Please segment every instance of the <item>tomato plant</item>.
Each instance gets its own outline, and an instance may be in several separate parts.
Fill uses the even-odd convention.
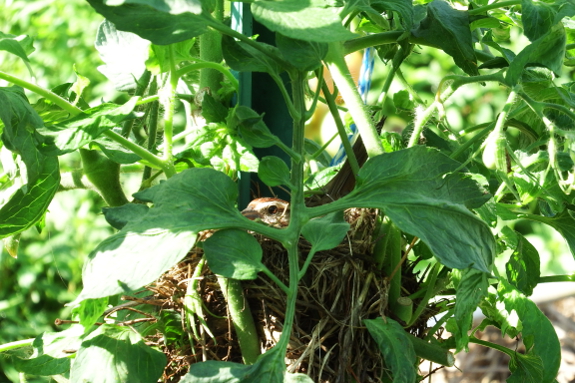
[[[16,253],[19,234],[42,223],[54,195],[63,187],[59,158],[67,153],[80,153],[83,176],[74,180],[76,186],[96,188],[106,203],[105,218],[117,231],[98,245],[87,258],[82,275],[83,290],[74,301],[70,328],[0,346],[18,371],[30,375],[53,376],[59,381],[175,381],[167,372],[181,355],[189,354],[180,382],[299,381],[321,380],[418,382],[418,365],[424,359],[448,366],[473,341],[510,355],[511,381],[554,381],[560,364],[560,345],[551,323],[529,298],[538,283],[573,279],[568,275],[540,276],[539,253],[510,223],[530,219],[550,226],[561,234],[575,255],[573,106],[572,84],[560,77],[571,63],[575,7],[571,1],[508,0],[489,4],[484,0],[464,2],[391,0],[325,1],[256,1],[234,4],[230,11],[221,0],[170,1],[87,1],[105,20],[99,27],[95,46],[105,64],[99,69],[128,101],[89,104],[82,96],[90,80],[77,73],[77,81],[48,89],[2,71],[0,78],[13,85],[0,88],[2,158],[0,233],[10,251]],[[327,191],[338,166],[330,166],[324,149],[305,139],[305,125],[321,102],[328,106],[346,151],[351,188],[338,196]],[[460,88],[496,84],[506,100],[490,121],[454,129],[446,112]],[[402,73],[423,46],[450,56],[458,70],[441,78],[432,100],[426,101]],[[348,54],[374,48],[386,72],[377,101],[366,107],[344,60]],[[240,213],[249,200],[250,181],[256,173],[261,185],[283,188],[290,218],[278,226]],[[246,283],[257,279],[270,286],[267,298],[281,303],[278,335],[265,338],[272,328],[258,326]],[[162,290],[156,284],[183,261],[188,269],[183,296],[174,296],[172,306],[153,310],[148,303]],[[478,307],[486,317],[478,328],[491,325],[524,342],[524,354],[476,338],[471,317]],[[218,354],[214,324],[218,319],[209,300],[223,301],[237,338],[226,356]],[[32,38],[1,33],[0,49],[21,59],[33,74]],[[389,103],[408,125],[398,134],[377,126],[390,111]],[[128,197],[120,180],[127,169],[140,171],[140,191]],[[361,160],[346,138],[351,121],[357,128],[368,161]],[[342,287],[326,301],[320,299],[324,290],[313,290],[315,282],[324,283],[329,268],[328,282]],[[131,296],[140,309],[135,315],[117,300],[120,295]],[[312,358],[335,353],[325,373]],[[325,323],[339,323],[338,336],[326,340]],[[509,257],[504,274],[493,267],[496,258]],[[292,344],[295,333],[305,333],[309,341],[300,340],[304,353]],[[345,101],[346,120],[340,116],[337,94]],[[271,263],[272,248],[280,249],[277,263]],[[328,88],[323,74],[328,71],[335,86]],[[206,293],[209,277],[220,286]],[[359,255],[353,241],[367,242]],[[405,88],[393,93],[394,79]],[[316,90],[308,84],[313,76],[319,85]],[[251,16],[259,29],[250,31]],[[147,285],[156,295],[140,292]],[[430,317],[443,314],[430,326]],[[30,91],[39,99],[30,103]]]

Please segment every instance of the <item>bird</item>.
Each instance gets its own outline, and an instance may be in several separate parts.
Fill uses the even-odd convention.
[[[280,228],[287,227],[289,223],[290,213],[289,206],[289,202],[283,200],[278,198],[264,197],[258,198],[251,201],[248,205],[241,213],[248,219],[261,222],[273,227]]]
[[[261,197],[252,200],[248,205],[241,213],[247,218],[251,220],[258,221],[273,227],[280,228],[287,227],[289,224],[290,213],[289,202],[278,198],[266,197]],[[306,198],[305,202],[308,207],[323,205],[338,199],[348,194],[354,189],[356,181],[356,175],[354,175],[348,160],[346,160],[342,167],[330,182],[323,188],[324,194],[320,195],[314,195]],[[353,146],[353,152],[360,167],[366,162],[368,158],[366,150],[360,136]],[[377,124],[380,131],[385,121],[385,117]]]

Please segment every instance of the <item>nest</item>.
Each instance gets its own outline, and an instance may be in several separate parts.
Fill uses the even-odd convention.
[[[370,319],[387,314],[387,283],[385,277],[369,260],[374,244],[373,234],[377,212],[372,209],[351,209],[345,212],[351,229],[340,245],[333,249],[316,254],[299,286],[295,319],[286,359],[288,372],[300,372],[309,375],[314,382],[346,382],[352,379],[359,382],[379,382],[385,369],[380,352],[363,324],[363,319]],[[187,373],[190,364],[207,360],[243,362],[232,324],[228,319],[227,306],[216,276],[205,265],[198,280],[196,291],[202,299],[203,323],[196,322],[196,335],[189,328],[186,341],[169,344],[158,335],[148,337],[148,341],[162,348],[169,360],[164,375],[164,381],[176,382]],[[243,281],[244,291],[258,330],[262,352],[274,346],[282,333],[286,301],[285,293],[263,274],[254,281]],[[187,257],[148,288],[154,293],[154,301],[161,302],[162,310],[176,310],[184,318],[183,303],[187,288],[202,257],[202,248],[194,247]],[[288,262],[286,249],[268,238],[257,237],[263,249],[263,262],[283,283],[288,284]],[[303,238],[300,243],[301,264],[305,260],[311,246]]]

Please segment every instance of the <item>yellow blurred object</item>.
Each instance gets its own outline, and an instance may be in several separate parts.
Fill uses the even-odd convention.
[[[3,243],[6,250],[13,258],[17,258],[18,249],[21,235],[19,232],[18,234],[3,239]]]
[[[313,115],[306,126],[306,138],[316,141],[322,144],[331,138],[336,132],[335,127],[327,132],[321,127],[325,126],[324,121],[328,112],[328,107],[319,101]],[[357,51],[346,56],[345,60],[355,83],[357,86],[362,63],[363,55],[362,51]],[[330,91],[333,92],[334,87],[331,75],[324,65],[324,80]],[[309,85],[313,92],[317,91],[318,83],[317,78],[314,78],[309,81]],[[343,104],[343,100],[339,94],[336,100],[336,104]],[[334,141],[333,147],[338,148],[340,144]],[[328,125],[333,126],[333,122]]]

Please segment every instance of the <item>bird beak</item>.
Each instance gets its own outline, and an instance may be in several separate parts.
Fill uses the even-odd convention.
[[[244,209],[241,213],[242,215],[251,220],[255,220],[260,218],[260,215],[257,211],[249,209]]]

